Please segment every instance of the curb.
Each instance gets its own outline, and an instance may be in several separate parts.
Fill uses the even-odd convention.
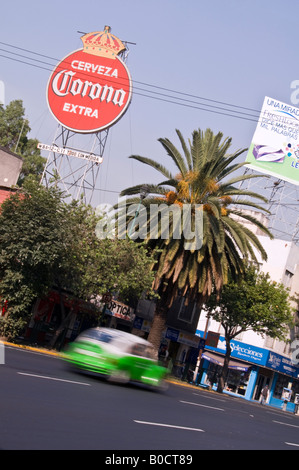
[[[0,343],[4,344],[4,345],[17,348],[34,351],[37,352],[51,355],[60,357],[60,353],[53,351],[48,350],[31,346],[24,345],[12,343],[6,341],[0,340]]]

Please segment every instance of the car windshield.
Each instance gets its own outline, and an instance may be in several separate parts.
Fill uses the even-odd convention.
[[[81,336],[80,334],[80,339],[82,339],[86,338],[95,340],[100,341],[105,343],[109,343],[114,339],[113,336],[114,335],[109,334],[109,332],[99,330],[92,329],[85,331]]]
[[[149,344],[143,343],[137,343],[133,345],[130,352],[134,355],[140,356],[148,358],[155,360],[156,358],[156,354],[154,349],[152,345],[148,343]]]

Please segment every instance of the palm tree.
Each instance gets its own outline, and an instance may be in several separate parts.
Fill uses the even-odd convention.
[[[168,239],[162,239],[160,231],[157,239],[146,238],[146,243],[152,249],[159,249],[155,270],[154,290],[159,294],[149,339],[158,350],[162,333],[165,328],[167,313],[177,295],[182,295],[186,302],[193,301],[201,307],[213,292],[219,295],[222,287],[228,280],[229,272],[236,280],[244,271],[244,259],[250,258],[256,260],[256,251],[266,260],[267,255],[256,235],[237,220],[237,216],[254,224],[264,233],[272,237],[267,228],[254,217],[241,211],[238,207],[245,206],[264,211],[261,207],[250,199],[255,198],[267,202],[264,197],[255,193],[237,188],[236,184],[254,176],[246,175],[233,176],[245,163],[236,163],[236,159],[245,151],[241,150],[231,154],[227,153],[231,145],[231,138],[222,140],[222,132],[215,135],[209,128],[204,132],[199,129],[194,131],[188,146],[179,130],[176,130],[183,152],[179,151],[168,138],[161,138],[159,141],[176,167],[176,173],[173,173],[159,163],[149,158],[132,154],[131,158],[152,167],[161,173],[164,179],[158,184],[147,185],[149,196],[142,202],[146,205],[163,203],[182,207],[187,204],[192,208],[193,217],[196,211],[201,210],[203,229],[202,246],[197,249],[186,249],[185,240],[176,238],[171,234]],[[145,183],[122,190],[121,196],[137,195]],[[127,206],[138,199],[130,198],[126,202]]]

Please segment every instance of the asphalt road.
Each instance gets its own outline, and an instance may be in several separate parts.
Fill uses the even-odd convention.
[[[0,365],[0,450],[104,450],[110,458],[115,458],[114,450],[133,451],[145,450],[150,451],[167,451],[170,459],[177,459],[176,455],[188,455],[186,451],[205,450],[299,450],[299,416],[243,400],[195,388],[171,384],[165,393],[153,392],[141,387],[109,384],[103,380],[69,371],[61,360],[56,357],[7,346],[5,350],[5,364]]]

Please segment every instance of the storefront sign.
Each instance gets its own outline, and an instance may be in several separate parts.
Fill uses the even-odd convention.
[[[187,332],[182,331],[172,328],[168,327],[165,332],[165,338],[170,340],[174,342],[178,342],[189,346],[194,348],[198,348],[200,339],[197,336]]]
[[[101,301],[106,304],[112,302],[113,298],[112,294],[108,291],[102,295]]]
[[[189,346],[194,348],[198,348],[199,344],[199,337],[198,339],[195,335],[186,333],[187,332],[180,332],[177,341],[180,343],[185,344]]]
[[[166,330],[165,334],[165,338],[170,340],[177,343],[179,335],[179,330],[178,330],[171,328],[168,327]]]
[[[142,331],[149,332],[151,328],[152,322],[140,317],[135,316],[133,327]]]
[[[125,45],[115,36],[110,31],[110,27],[106,26],[104,31],[88,33],[81,37],[84,47],[68,55],[56,66],[50,77],[47,88],[47,99],[49,108],[55,119],[64,127],[77,133],[91,133],[98,132],[111,126],[121,118],[130,104],[132,93],[132,83],[129,71],[124,63],[118,56],[120,52],[126,49]]]
[[[299,367],[292,364],[291,359],[280,355],[266,349],[233,340],[230,342],[231,350],[231,357],[262,366],[267,367],[281,373],[297,378],[299,375]],[[221,336],[218,343],[218,347],[216,348],[206,345],[207,350],[225,354],[226,350],[225,338]],[[203,335],[203,331],[197,330],[196,333],[198,336]]]
[[[291,360],[285,357],[275,353],[271,351],[269,351],[268,359],[266,365],[268,367],[279,372],[286,374],[290,376],[295,377],[297,378],[299,374],[299,368],[292,364]]]
[[[265,361],[265,354],[263,349],[243,343],[232,341],[231,344],[232,352],[232,356],[243,360],[261,364]]]
[[[113,300],[108,304],[107,305],[105,310],[105,314],[109,314],[115,317],[125,320],[129,321],[133,321],[134,319],[134,310],[130,307],[126,305],[119,302]]]
[[[269,351],[264,349],[234,340],[233,339],[230,343],[232,352],[231,353],[231,357],[237,358],[245,361],[259,365],[265,365],[267,360],[268,354]],[[224,354],[225,354],[226,350],[226,345],[224,337],[220,336],[217,347],[214,347],[206,345],[206,349]],[[196,334],[199,336],[203,336],[203,332],[197,329]]]

